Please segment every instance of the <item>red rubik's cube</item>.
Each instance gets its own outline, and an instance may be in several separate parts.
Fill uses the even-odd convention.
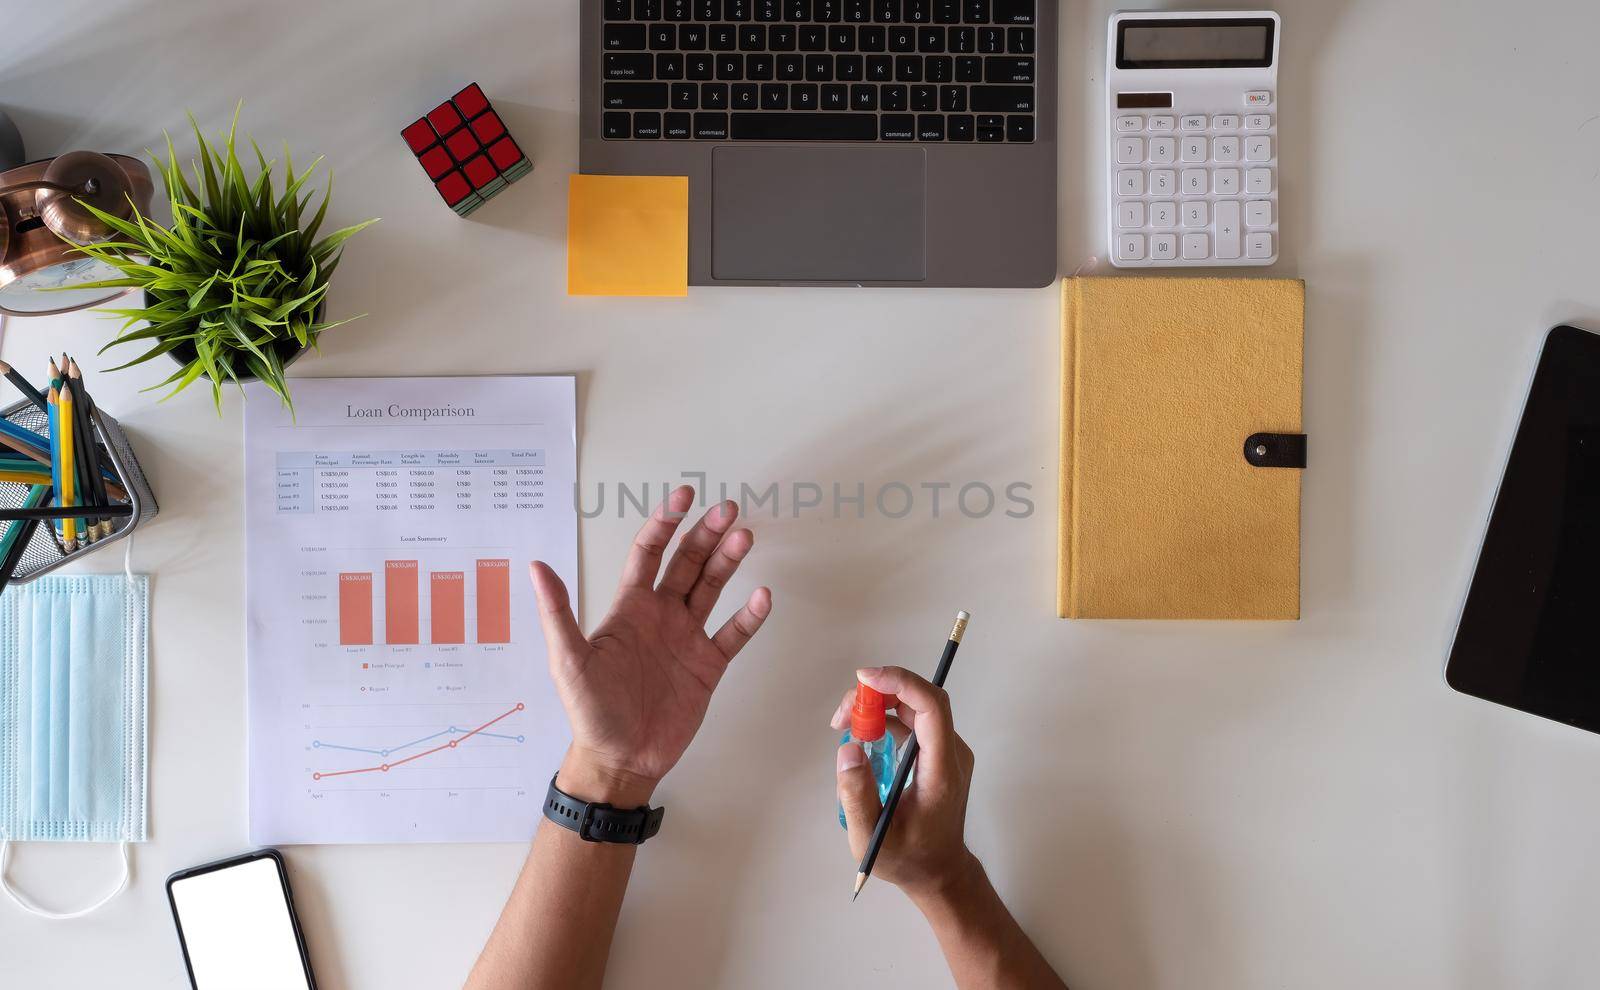
[[[474,82],[402,130],[402,136],[444,200],[459,216],[467,216],[513,182],[532,171],[533,166],[509,133],[478,85]]]

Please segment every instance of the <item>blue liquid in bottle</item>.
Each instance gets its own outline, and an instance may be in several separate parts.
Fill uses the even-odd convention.
[[[840,745],[852,744],[860,746],[867,758],[867,764],[876,782],[880,802],[886,801],[891,789],[896,768],[896,748],[892,734],[887,731],[884,696],[867,685],[858,683],[852,709],[850,727],[841,738]],[[841,803],[837,809],[841,827],[848,826],[844,811]]]

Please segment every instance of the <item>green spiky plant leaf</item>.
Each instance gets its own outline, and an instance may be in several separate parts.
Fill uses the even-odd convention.
[[[292,407],[283,362],[301,348],[315,347],[321,332],[349,321],[323,322],[316,319],[346,241],[375,219],[319,236],[333,188],[331,170],[316,211],[308,210],[315,193],[304,191],[321,158],[297,174],[285,147],[282,192],[274,189],[275,160],[269,161],[251,139],[256,175],[248,178],[236,149],[238,107],[223,143],[208,143],[191,113],[190,118],[199,156],[190,162],[193,184],[181,168],[169,134],[165,159],[149,153],[163,180],[172,214],[172,226],[164,227],[135,210],[127,221],[83,204],[115,232],[111,240],[75,247],[78,252],[114,267],[122,277],[73,287],[143,289],[142,307],[101,310],[123,321],[117,336],[101,350],[136,343],[144,348],[118,370],[168,354],[179,358],[180,368],[152,389],[171,387],[168,398],[203,377],[208,379],[220,414],[223,385],[255,377]]]

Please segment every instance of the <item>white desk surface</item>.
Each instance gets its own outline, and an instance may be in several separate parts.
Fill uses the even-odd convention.
[[[53,2],[10,1],[0,44],[0,99],[38,155],[80,147],[138,153],[193,111],[212,129],[246,96],[243,124],[270,148],[287,137],[302,162],[321,152],[337,167],[335,219],[384,218],[351,244],[331,295],[335,315],[369,312],[293,370],[304,376],[578,372],[582,474],[586,488],[707,471],[713,483],[1030,482],[1037,511],[1028,519],[942,517],[757,519],[758,550],[737,583],[775,588],[774,616],[722,685],[700,737],[661,790],[668,826],[641,854],[612,951],[610,987],[819,987],[867,971],[888,988],[950,985],[931,934],[887,884],[848,904],[852,865],[834,820],[830,713],[856,665],[895,662],[928,668],[955,607],[976,614],[953,681],[958,726],[979,753],[968,837],[1021,922],[1075,988],[1565,987],[1591,983],[1600,961],[1600,738],[1453,694],[1440,676],[1458,607],[1542,332],[1559,321],[1600,322],[1595,231],[1600,230],[1600,7],[1584,3],[1285,0],[1282,11],[1283,259],[1274,272],[1308,281],[1303,620],[1293,624],[1069,623],[1054,619],[1058,376],[1056,291],[695,290],[681,301],[569,299],[564,292],[565,177],[576,165],[576,2]],[[0,903],[0,967],[9,986],[184,986],[162,882],[168,872],[246,848],[240,404],[217,418],[200,388],[162,405],[136,391],[166,373],[158,367],[97,377],[96,397],[128,427],[163,508],[134,551],[153,581],[150,843],[136,848],[133,889],[88,920],[48,924]],[[287,853],[320,984],[329,990],[455,986],[468,970],[524,857],[522,845],[290,847]],[[397,131],[469,80],[479,80],[537,163],[535,172],[465,222],[437,201]],[[1110,3],[1070,1],[1062,25],[1060,268],[1103,254],[1103,40]],[[32,844],[19,848],[12,874],[54,904],[89,896],[114,870],[111,847]],[[92,355],[108,328],[84,314],[10,323],[2,356],[32,369],[53,349]],[[608,515],[581,523],[583,618],[602,614],[635,522]]]

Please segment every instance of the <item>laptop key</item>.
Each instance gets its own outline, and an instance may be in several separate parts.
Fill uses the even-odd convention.
[[[635,19],[642,21],[648,21],[659,20],[661,16],[661,5],[660,0],[634,0],[634,9]]]
[[[663,129],[665,139],[688,139],[692,133],[692,116],[688,113],[666,113],[664,117]]]
[[[895,80],[901,82],[918,82],[922,80],[922,61],[921,56],[913,55],[896,56],[895,63]]]
[[[948,56],[925,56],[925,80],[932,83],[947,83],[953,80],[953,59]]]
[[[995,57],[984,61],[984,82],[1000,84],[1010,83],[1023,84],[1032,84],[1035,80],[1034,58],[1030,57]]]
[[[1033,54],[1035,50],[1035,32],[1033,28],[1009,28],[1007,32],[1007,48],[1010,53],[1017,54]]]
[[[728,109],[729,93],[729,86],[725,83],[703,83],[701,87],[700,100],[701,108],[705,110],[724,110]]]
[[[851,87],[850,100],[852,108],[859,111],[875,111],[877,107],[877,86],[870,84],[859,84]]]
[[[909,141],[914,140],[916,133],[916,121],[914,117],[908,114],[904,115],[887,114],[879,116],[880,130],[882,140]]]
[[[842,19],[843,13],[842,8],[843,0],[813,0],[813,14],[816,21],[823,23],[839,23]]]
[[[805,22],[813,20],[812,13],[811,0],[788,0],[785,9],[785,16],[788,21],[795,22]]]
[[[756,110],[760,108],[759,86],[751,83],[741,83],[731,86],[731,105],[734,110]]]
[[[721,0],[696,0],[695,16],[698,21],[716,21],[721,19]]]
[[[904,0],[903,11],[903,16],[906,21],[915,24],[925,24],[931,22],[931,0]]]
[[[714,60],[710,55],[695,54],[687,57],[685,73],[687,79],[694,80],[710,80],[714,78]]]
[[[875,0],[874,7],[874,20],[879,23],[894,23],[899,21],[901,13],[900,0]]]
[[[670,107],[675,110],[693,110],[698,109],[698,86],[693,83],[679,83],[671,85],[670,96]]]
[[[619,20],[624,21],[630,19],[631,11],[629,0],[606,0],[605,9],[605,20]]]
[[[802,79],[804,75],[804,61],[802,56],[796,55],[778,55],[776,64],[777,68],[776,75],[777,80],[793,81]]]
[[[1005,132],[1004,128],[999,126],[993,127],[985,127],[981,125],[977,127],[977,141],[985,143],[998,142],[1003,142],[1005,137]]]
[[[706,140],[718,140],[727,139],[729,135],[729,114],[720,112],[702,112],[694,114],[694,135],[697,139]]]
[[[945,28],[938,26],[920,28],[917,33],[918,43],[918,51],[925,53],[942,53],[945,49]]]
[[[1005,50],[1005,29],[996,27],[989,27],[978,30],[978,51],[983,54],[1003,54]]]
[[[995,23],[1010,24],[1035,24],[1035,0],[993,0],[993,19]]]
[[[939,88],[940,100],[940,110],[949,113],[960,113],[967,111],[967,92],[966,87],[957,85],[944,85]]]
[[[961,19],[960,0],[934,0],[933,19],[936,24],[954,24],[959,23]]]
[[[630,54],[606,53],[604,60],[604,74],[606,79],[625,80],[648,80],[652,78],[653,58],[648,54]]]
[[[633,135],[635,139],[661,139],[661,114],[657,112],[640,112],[633,115]]]
[[[883,55],[881,56],[869,56],[866,61],[866,79],[878,82],[887,82],[893,80],[893,62],[891,56]]]
[[[858,50],[865,52],[886,52],[887,44],[886,28],[874,25],[859,27],[857,37]]]
[[[796,31],[792,25],[774,25],[769,29],[768,46],[772,51],[779,52],[794,51],[796,47]]]
[[[833,58],[829,55],[811,55],[806,57],[806,80],[816,82],[822,82],[833,81]]]
[[[937,88],[931,85],[919,84],[910,87],[910,109],[914,111],[925,112],[937,110]]]
[[[782,0],[756,0],[754,15],[756,21],[769,23],[780,21],[782,17]]]
[[[963,19],[970,24],[979,24],[988,23],[990,19],[991,0],[964,0]]]
[[[714,51],[734,51],[737,47],[737,32],[732,24],[716,24],[709,29],[709,48]]]
[[[844,7],[844,20],[849,23],[855,23],[859,24],[870,22],[871,18],[871,0],[845,0]]]
[[[774,79],[774,57],[769,54],[751,54],[746,57],[746,78],[755,81],[767,81]]]
[[[1031,113],[1034,109],[1034,89],[1030,86],[984,86],[972,86],[970,93],[971,104],[975,110],[982,112],[1013,113]]]
[[[846,53],[854,51],[856,47],[856,27],[848,25],[841,25],[829,29],[828,33],[829,45],[829,50],[838,53]]]
[[[835,71],[837,79],[844,82],[853,82],[862,80],[864,75],[863,57],[859,55],[840,55],[835,58]]]
[[[606,51],[642,51],[646,49],[646,27],[641,24],[628,25],[624,24],[608,24],[603,31],[603,46]]]
[[[665,20],[673,22],[685,22],[692,19],[692,0],[664,0],[663,15]]]
[[[608,110],[645,109],[665,109],[668,104],[668,88],[666,83],[643,82],[631,83],[606,82],[603,86],[603,106]]]
[[[951,141],[970,142],[974,140],[974,116],[967,114],[952,114],[947,117],[947,140]]]
[[[657,78],[665,80],[675,80],[682,79],[684,75],[684,56],[679,53],[660,53],[655,56],[655,72]]]
[[[739,28],[739,47],[741,51],[750,52],[763,52],[767,46],[767,28],[763,25],[758,24]]]
[[[683,25],[679,32],[679,48],[686,51],[694,51],[705,50],[707,43],[706,26],[697,24],[695,25]]]
[[[777,84],[768,84],[761,86],[761,107],[766,110],[788,110],[788,86],[784,84]]]
[[[802,25],[798,29],[799,50],[809,52],[818,52],[825,51],[827,47],[827,34],[826,29],[819,25]]]
[[[959,82],[981,82],[983,74],[982,65],[983,59],[976,57],[960,57],[955,60],[955,79]]]
[[[916,33],[914,29],[908,26],[898,26],[887,29],[889,51],[907,53],[916,51]]]
[[[943,141],[945,137],[945,118],[936,114],[931,115],[922,115],[917,118],[917,139],[926,142]]]
[[[877,118],[870,115],[850,113],[794,113],[778,114],[756,113],[734,113],[732,117],[732,135],[735,140],[814,141],[874,141],[877,137]]]
[[[822,111],[844,111],[850,109],[848,87],[841,84],[828,84],[822,86],[820,96]]]
[[[907,87],[903,85],[885,85],[880,88],[880,99],[881,109],[885,111],[905,111],[908,107]]]
[[[1007,117],[1007,141],[1027,143],[1034,140],[1035,123],[1033,116],[1014,115]]]
[[[626,139],[631,137],[631,115],[626,112],[605,112],[603,116],[603,136],[609,140]]]
[[[718,56],[716,60],[716,79],[726,81],[736,81],[743,78],[744,56],[735,54]]]
[[[648,47],[653,51],[671,50],[676,48],[677,30],[673,24],[655,24],[650,26],[648,34]]]
[[[751,20],[751,0],[725,0],[724,9],[724,18],[730,21],[745,22]]]
[[[950,27],[947,33],[947,47],[950,52],[956,54],[969,55],[976,51],[976,30],[971,27]]]
[[[795,83],[790,86],[790,105],[793,110],[802,111],[812,111],[818,109],[818,88],[816,84],[806,83]]]

